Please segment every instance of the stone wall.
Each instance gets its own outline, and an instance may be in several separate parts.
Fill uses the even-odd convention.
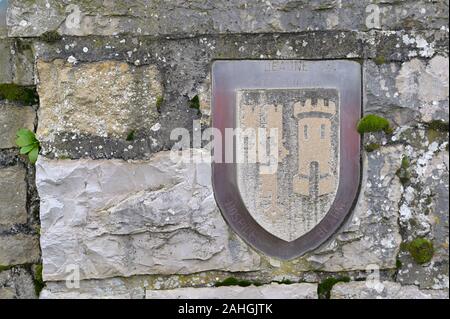
[[[378,298],[448,298],[448,206],[449,158],[448,147],[448,1],[264,1],[153,1],[9,0],[4,15],[5,0],[0,1],[0,85],[7,89],[37,93],[38,102],[21,96],[0,101],[0,297],[32,298],[38,292],[42,298],[121,298],[207,297]],[[200,120],[201,130],[210,127],[211,62],[218,59],[350,59],[362,64],[363,114],[376,114],[390,120],[393,132],[363,134],[361,192],[350,218],[337,234],[313,252],[288,262],[272,259],[248,246],[227,226],[216,205],[211,184],[211,165],[174,163],[169,156],[173,128],[193,129],[193,120]],[[16,131],[23,126],[35,132],[42,146],[36,165],[30,164],[14,145]],[[412,249],[417,240],[433,244],[432,257],[424,261]],[[211,288],[221,284],[233,283],[232,287]],[[206,149],[194,149],[195,154],[206,154]],[[40,292],[42,275],[45,286]]]

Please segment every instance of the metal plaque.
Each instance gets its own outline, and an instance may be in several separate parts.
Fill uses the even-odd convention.
[[[360,137],[356,130],[361,111],[361,70],[358,62],[343,60],[315,61],[293,60],[236,60],[232,61],[214,61],[212,68],[212,124],[221,134],[214,137],[213,187],[217,203],[225,219],[234,231],[248,243],[269,256],[285,259],[295,258],[319,246],[334,234],[343,223],[350,212],[357,196],[360,179]]]

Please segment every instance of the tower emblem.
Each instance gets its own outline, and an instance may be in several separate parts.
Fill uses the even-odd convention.
[[[216,61],[213,66],[213,91],[212,98],[213,126],[222,132],[222,140],[215,141],[215,160],[213,164],[213,183],[216,200],[224,217],[231,227],[236,232],[249,244],[268,255],[282,259],[291,259],[316,248],[332,236],[343,223],[350,212],[358,191],[360,175],[360,140],[355,128],[360,115],[360,65],[351,61],[310,61],[289,60],[285,61]],[[234,136],[234,140],[226,139],[231,129]]]

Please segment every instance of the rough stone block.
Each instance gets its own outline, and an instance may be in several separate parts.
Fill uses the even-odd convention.
[[[27,222],[27,212],[26,208],[27,192],[27,185],[25,180],[26,170],[22,167],[18,165],[4,168],[0,168],[0,226],[11,226],[15,224],[23,224]]]
[[[155,66],[149,65],[139,67],[131,66],[126,63],[114,61],[106,61],[83,64],[75,66],[61,60],[57,60],[50,62],[38,61],[37,65],[39,80],[38,91],[40,99],[38,136],[40,140],[45,141],[51,140],[59,133],[71,133],[75,136],[81,134],[93,136],[112,137],[125,139],[131,130],[150,130],[155,123],[157,116],[156,99],[162,94],[159,79],[159,74]]]
[[[402,63],[388,63],[378,65],[371,61],[367,61],[364,66],[365,100],[365,112],[372,113],[382,114],[392,120],[399,125],[417,122],[428,122],[432,120],[444,120],[448,122],[448,97],[449,83],[448,58],[441,55],[436,55],[428,61],[415,58],[409,61]]]
[[[75,1],[67,4],[57,0],[26,2],[18,0],[11,0],[10,9],[8,13],[9,36],[36,36],[48,31],[57,29],[63,34],[82,36],[87,35],[113,35],[121,33],[137,33],[143,35],[176,35],[222,33],[243,33],[292,32],[308,30],[388,29],[412,28],[421,29],[428,27],[438,29],[448,23],[448,8],[443,1],[430,2],[416,1],[412,3],[396,2],[382,3],[377,9],[381,17],[372,23],[375,10],[368,5],[373,4],[370,0],[351,0],[344,5],[333,2],[294,2],[287,0],[268,2],[248,2],[244,5],[238,0],[218,2],[190,1],[186,2],[180,1],[167,2],[163,7],[156,2],[148,0],[125,5],[118,1]]]
[[[215,204],[210,179],[210,165],[205,163],[197,164],[172,163],[168,152],[160,152],[149,161],[129,162],[118,160],[49,160],[42,157],[38,160],[36,181],[41,201],[41,243],[45,280],[65,280],[67,266],[75,265],[79,267],[81,279],[90,278],[103,278],[141,274],[156,274],[192,273],[207,270],[249,271],[259,269],[260,257],[230,233]]]
[[[22,268],[13,268],[8,270],[0,272],[0,299],[32,299],[36,298],[33,279],[30,273],[26,270]]]
[[[331,291],[331,299],[448,299],[449,297],[448,291],[442,290],[421,290],[416,286],[411,285],[407,286],[401,286],[399,283],[386,281],[380,282],[382,281],[357,281],[359,282],[339,283],[334,286]]]
[[[304,283],[285,285],[272,283],[268,285],[243,287],[235,286],[231,286],[204,288],[182,288],[167,290],[146,290],[146,299],[317,299],[317,284]]]
[[[15,141],[16,137],[16,132],[21,128],[25,128],[29,129],[33,131],[36,114],[33,108],[29,106],[18,106],[2,101],[0,103],[0,148],[9,148],[16,147]]]
[[[0,235],[0,265],[6,266],[11,265],[17,265],[31,263],[36,263],[40,260],[39,242],[39,238],[33,235],[19,234],[12,235]]]

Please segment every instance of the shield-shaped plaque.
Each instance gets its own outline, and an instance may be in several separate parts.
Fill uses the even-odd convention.
[[[350,212],[357,196],[360,179],[360,138],[355,128],[361,112],[361,74],[360,65],[353,61],[254,60],[253,61],[215,61],[212,68],[212,125],[220,131],[221,137],[214,137],[213,185],[216,200],[224,217],[235,232],[251,245],[269,256],[285,259],[291,259],[318,247],[334,234],[343,223]]]

